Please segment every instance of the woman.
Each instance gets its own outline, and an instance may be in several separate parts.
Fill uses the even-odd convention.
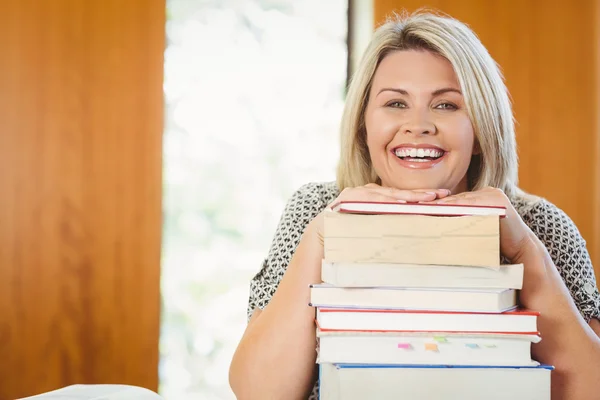
[[[506,259],[526,266],[520,299],[522,306],[542,312],[537,324],[544,340],[533,346],[533,357],[539,361],[557,367],[552,376],[552,399],[600,399],[600,295],[585,243],[571,220],[560,210],[546,200],[527,195],[517,187],[517,160],[513,117],[505,85],[494,61],[472,31],[456,20],[427,14],[417,14],[384,24],[376,32],[351,83],[341,126],[342,148],[336,183],[311,183],[300,188],[288,202],[262,269],[252,280],[249,307],[249,323],[231,364],[230,383],[239,399],[295,399],[316,398],[316,365],[315,310],[309,306],[309,284],[320,282],[320,267],[323,256],[322,229],[322,211],[335,200],[407,201],[498,205],[507,206],[508,218],[501,221],[501,253]]]

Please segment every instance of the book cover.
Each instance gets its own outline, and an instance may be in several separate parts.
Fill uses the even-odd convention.
[[[324,331],[344,331],[401,332],[456,332],[538,334],[537,325],[538,312],[526,310],[519,310],[500,313],[455,312],[445,311],[413,310],[362,309],[342,308],[328,308],[318,307],[316,317],[316,321],[319,328]]]
[[[383,263],[480,266],[498,269],[500,264],[499,216],[495,215],[443,217],[416,215],[369,215],[349,214],[330,211],[324,211],[324,258],[326,262]]]
[[[322,260],[321,277],[323,282],[342,287],[427,287],[450,288],[504,288],[521,289],[523,282],[524,264],[512,264],[489,268],[482,267],[462,266],[383,263],[329,262]]]
[[[375,365],[353,364],[326,364],[319,364],[320,400],[361,400],[366,399],[389,400],[405,399],[416,400],[446,399],[467,400],[551,400],[551,373],[554,367],[545,365],[535,366],[455,366],[433,365]]]
[[[29,397],[23,398],[17,400],[162,400],[163,397],[148,389],[137,386],[118,384],[77,384]]]
[[[506,217],[506,208],[501,206],[462,205],[458,204],[407,203],[391,202],[348,201],[340,201],[331,206],[332,211],[344,213],[373,214],[397,214],[443,216],[464,216],[487,215],[495,215],[502,217]]]
[[[386,287],[382,288],[342,288],[326,284],[312,284],[310,288],[310,305],[316,307],[335,307],[373,309],[403,309],[439,311],[492,312],[498,313],[517,308],[517,291],[513,289],[459,289]]]
[[[319,340],[319,350],[318,363],[355,363],[378,364],[451,365],[506,365],[523,366],[538,365],[539,363],[531,359],[531,343],[538,343],[541,339],[538,335],[470,333],[466,332],[461,333],[423,332],[413,333],[409,332],[325,331],[317,328],[317,336]]]

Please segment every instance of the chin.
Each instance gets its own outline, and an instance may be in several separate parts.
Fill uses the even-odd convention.
[[[448,185],[444,185],[438,182],[429,182],[420,180],[422,181],[416,182],[407,181],[395,182],[394,181],[390,182],[382,181],[382,186],[391,187],[402,190],[423,190],[442,189],[446,189]]]

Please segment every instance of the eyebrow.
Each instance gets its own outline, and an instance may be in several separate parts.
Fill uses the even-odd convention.
[[[449,92],[455,92],[461,95],[463,95],[461,91],[455,88],[447,87],[448,88],[444,88],[438,89],[432,92],[432,95],[435,96]],[[377,95],[378,95],[385,91],[390,91],[402,94],[403,95],[408,95],[408,93],[406,90],[398,88],[382,88]]]

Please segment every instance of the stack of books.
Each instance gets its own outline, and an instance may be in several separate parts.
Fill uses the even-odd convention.
[[[388,399],[505,399],[550,400],[550,368],[531,359],[531,345],[541,340],[537,327],[538,312],[518,308],[518,292],[523,282],[523,264],[501,265],[499,228],[507,210],[500,207],[461,206],[437,204],[342,202],[326,211],[324,226],[324,257],[322,265],[322,284],[311,285],[311,305],[317,308],[317,329],[321,400]]]

